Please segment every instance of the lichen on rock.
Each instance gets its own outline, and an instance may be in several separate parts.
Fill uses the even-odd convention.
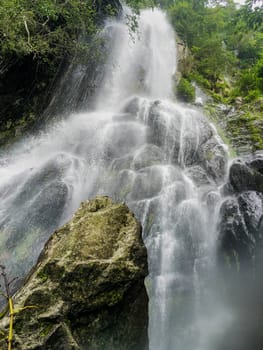
[[[141,227],[126,205],[114,203],[107,197],[96,197],[94,200],[83,202],[71,221],[54,233],[46,244],[40,256],[37,264],[31,272],[25,284],[14,297],[17,308],[29,305],[36,305],[37,309],[31,309],[21,312],[16,316],[15,325],[15,337],[14,348],[23,350],[30,349],[75,349],[142,350],[148,348],[147,328],[148,318],[148,299],[144,283],[144,279],[147,274],[147,259],[146,250],[141,239]],[[7,323],[4,318],[3,324]]]

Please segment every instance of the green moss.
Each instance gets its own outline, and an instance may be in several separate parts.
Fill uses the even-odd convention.
[[[37,277],[42,281],[40,282],[45,283],[48,279],[48,275],[43,271],[45,270],[39,270],[37,274]]]
[[[94,298],[93,305],[99,306],[102,305],[112,306],[118,303],[122,300],[124,292],[123,291],[119,289],[120,290],[111,290],[107,292],[102,293],[98,295]]]
[[[241,116],[239,121],[241,125],[245,126],[246,129],[250,138],[253,148],[254,151],[263,149],[263,148],[262,126],[261,129],[257,124],[258,120],[262,122],[262,115],[254,111],[250,112],[252,111],[245,110],[245,113]]]
[[[40,334],[41,337],[46,337],[50,332],[53,327],[53,324],[48,323],[48,324],[43,323],[43,325],[41,325],[41,329],[42,328],[39,334]]]

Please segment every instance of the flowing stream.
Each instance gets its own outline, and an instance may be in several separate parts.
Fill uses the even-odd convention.
[[[177,62],[175,35],[164,13],[157,9],[142,11],[138,24],[138,33],[131,36],[125,18],[107,23],[104,30],[111,33],[110,42],[111,51],[102,85],[97,96],[94,110],[73,114],[52,125],[40,134],[25,139],[0,157],[0,261],[6,264],[10,274],[23,277],[34,263],[46,240],[57,227],[68,221],[81,202],[98,194],[108,195],[129,205],[143,225],[143,237],[149,254],[149,274],[146,283],[150,299],[150,315],[149,334],[151,350],[214,350],[219,330],[227,326],[232,317],[223,306],[219,308],[213,281],[217,233],[216,228],[219,207],[221,199],[219,189],[224,180],[227,166],[227,152],[214,128],[197,107],[181,104],[174,100],[173,81]]]

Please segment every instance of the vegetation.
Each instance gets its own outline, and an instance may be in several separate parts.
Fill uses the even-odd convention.
[[[263,36],[262,13],[262,1],[247,1],[247,4],[238,9],[232,0],[228,0],[223,2],[213,1],[212,6],[208,6],[209,1],[201,0],[189,0],[175,1],[165,0],[164,5],[168,10],[172,23],[180,37],[183,39],[189,48],[194,58],[194,63],[191,71],[182,72],[184,76],[195,80],[219,99],[227,100],[231,102],[238,96],[244,97],[245,101],[250,102],[258,98],[263,92],[263,63],[262,59],[263,55]]]
[[[177,86],[176,94],[179,99],[185,102],[194,102],[195,100],[195,88],[187,79],[183,78],[181,78]]]
[[[6,0],[0,2],[0,52],[1,72],[7,68],[5,63],[7,58],[14,56],[18,58],[32,54],[35,59],[40,57],[44,60],[49,60],[52,64],[52,57],[63,57],[66,53],[70,53],[78,47],[79,43],[78,39],[80,34],[85,35],[93,34],[97,29],[98,14],[96,2],[89,1],[73,0],[68,1],[64,0],[37,0]],[[109,5],[105,10],[108,10],[110,14],[112,10]]]
[[[98,32],[102,21],[106,15],[113,15],[117,13],[119,4],[118,0],[107,0],[101,1],[85,0],[0,0],[0,127],[0,145],[6,143],[8,139],[23,133],[26,128],[38,121],[43,110],[49,100],[56,79],[74,57],[85,57],[81,53],[89,54],[90,59],[96,54],[94,47],[94,37]]]
[[[231,128],[235,127],[235,134],[246,127],[250,136],[253,150],[263,149],[262,131],[263,89],[263,0],[247,0],[245,5],[237,7],[233,0],[218,1],[196,0],[162,0],[161,4],[168,12],[171,21],[180,38],[184,41],[191,54],[183,59],[188,62],[180,62],[183,79],[179,82],[178,91],[186,87],[186,81],[195,81],[216,101],[235,105],[240,113],[240,119],[233,121],[226,121],[227,127],[232,123]]]

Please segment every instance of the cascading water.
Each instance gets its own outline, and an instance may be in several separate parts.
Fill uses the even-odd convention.
[[[138,23],[138,33],[131,39],[125,19],[107,23],[105,30],[112,32],[111,52],[104,81],[97,97],[95,110],[73,115],[50,127],[48,131],[17,144],[8,153],[2,155],[0,161],[0,225],[1,229],[0,246],[1,262],[7,264],[11,274],[23,276],[34,263],[46,240],[54,229],[69,219],[82,201],[97,194],[104,194],[126,202],[142,222],[144,239],[148,250],[150,274],[146,282],[150,298],[150,317],[149,334],[151,350],[209,350],[216,349],[213,344],[217,329],[226,325],[230,317],[223,307],[218,313],[214,298],[215,292],[211,293],[215,251],[216,225],[220,196],[218,187],[224,178],[226,167],[226,152],[213,127],[206,121],[201,112],[195,108],[173,102],[173,75],[176,69],[176,49],[173,31],[162,11],[156,10],[143,10]]]

